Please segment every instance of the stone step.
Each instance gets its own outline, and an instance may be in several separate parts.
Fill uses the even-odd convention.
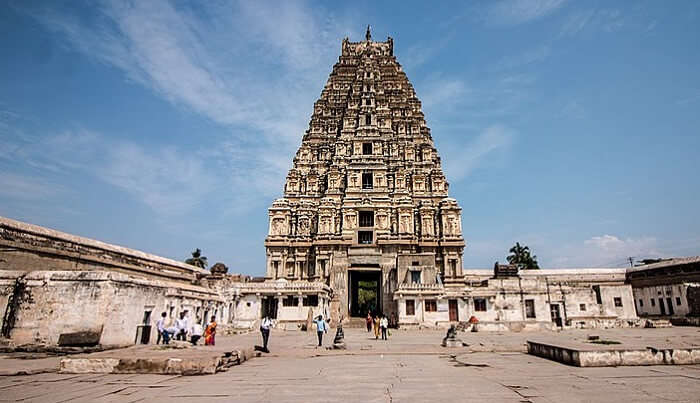
[[[366,326],[366,318],[350,317],[347,322],[343,324],[343,327],[348,328],[365,328]]]
[[[138,374],[194,375],[207,375],[226,370],[232,366],[239,365],[245,361],[261,354],[251,349],[245,350],[235,350],[218,354],[205,354],[198,356],[191,356],[179,358],[177,353],[170,356],[164,356],[145,358],[123,357],[109,357],[65,358],[60,361],[58,373],[81,374],[87,373]]]

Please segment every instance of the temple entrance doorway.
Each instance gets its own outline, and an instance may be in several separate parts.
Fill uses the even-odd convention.
[[[261,302],[261,319],[267,316],[271,319],[277,319],[278,299],[273,297],[263,297]]]
[[[357,271],[353,270],[348,272],[349,289],[349,312],[351,317],[365,317],[369,311],[375,314],[381,312],[382,308],[381,303],[381,271]]]

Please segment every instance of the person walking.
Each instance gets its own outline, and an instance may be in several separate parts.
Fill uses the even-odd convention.
[[[388,318],[385,316],[387,315],[382,315],[380,322],[382,340],[387,340],[387,338]]]
[[[159,342],[162,336],[163,344],[168,345],[170,340],[170,337],[168,331],[166,330],[165,323],[167,315],[167,313],[166,312],[162,312],[161,318],[157,321],[156,325],[159,337],[158,336],[157,344],[161,343]]]
[[[200,322],[201,321],[199,317],[195,319],[197,320],[196,321],[192,326],[190,331],[191,337],[191,344],[196,346],[203,333],[203,328]]]
[[[366,323],[367,331],[370,332],[372,331],[373,321],[373,319],[370,311],[369,310],[366,319]]]
[[[316,325],[317,329],[318,343],[318,347],[322,347],[322,342],[323,334],[328,332],[328,325],[325,320],[324,320],[322,315],[319,315],[314,322]]]
[[[377,340],[379,338],[380,326],[380,314],[376,314],[378,315],[375,315],[373,323],[374,327],[375,340]]]
[[[262,320],[260,328],[263,340],[263,351],[267,353],[269,353],[268,346],[268,342],[270,331],[271,326],[272,328],[272,320],[267,316],[265,316]]]
[[[215,345],[215,341],[216,329],[217,325],[215,316],[211,316],[211,321],[207,326],[204,333],[205,343],[205,345],[209,345],[213,346]]]

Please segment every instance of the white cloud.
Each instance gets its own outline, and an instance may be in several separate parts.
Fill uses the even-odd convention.
[[[496,25],[514,25],[529,22],[546,16],[551,14],[562,6],[567,0],[502,0],[492,5],[486,13],[487,22]]]
[[[590,9],[576,12],[571,14],[564,23],[560,31],[560,36],[572,36],[580,34],[587,30],[610,32],[614,32],[619,30],[625,26],[626,22],[624,16],[619,10],[611,9]]]
[[[42,178],[25,175],[6,172],[0,173],[0,196],[21,200],[42,200],[48,197],[53,196],[57,193],[64,191],[63,187]]]
[[[127,78],[183,109],[203,116],[232,131],[230,138],[217,144],[206,144],[189,155],[170,147],[151,156],[134,143],[114,141],[102,136],[102,141],[111,142],[108,159],[99,161],[101,168],[94,172],[107,182],[127,190],[158,211],[181,211],[196,202],[196,196],[167,197],[180,185],[175,177],[190,184],[201,183],[210,184],[215,177],[227,197],[259,201],[281,193],[286,170],[307,126],[313,103],[317,99],[331,65],[337,57],[341,38],[350,32],[346,24],[319,7],[300,2],[267,2],[201,3],[196,11],[183,3],[156,0],[143,2],[99,1],[97,17],[82,20],[61,10],[43,8],[25,10],[50,30],[62,35],[58,41],[96,61],[121,69]],[[211,158],[206,162],[227,169],[213,176],[202,159]],[[180,170],[170,177],[159,169],[173,164]],[[32,164],[49,166],[45,159],[32,158]],[[87,155],[75,161],[93,161]],[[106,148],[92,141],[91,148]],[[139,175],[139,171],[148,171],[149,175]],[[61,141],[59,136],[48,141]],[[231,185],[239,185],[236,192]]]
[[[657,239],[653,237],[623,238],[613,235],[606,234],[598,236],[594,236],[577,244],[564,245],[558,249],[557,254],[552,260],[554,265],[560,267],[624,267],[629,265],[628,258],[632,257],[636,259],[659,257],[663,256]]]
[[[507,70],[525,66],[535,63],[541,62],[548,58],[551,52],[549,45],[542,45],[540,46],[526,50],[519,54],[505,57],[495,65],[495,70]]]
[[[460,102],[464,102],[464,97],[469,95],[470,91],[466,84],[463,80],[456,78],[444,78],[440,76],[434,76],[426,81],[422,87],[425,89],[418,96],[421,101],[427,108],[444,110],[446,108],[454,107]]]
[[[113,139],[91,131],[81,130],[63,132],[57,135],[45,137],[32,143],[23,144],[20,151],[8,158],[14,163],[24,164],[44,172],[67,178],[72,184],[76,175],[91,176],[125,191],[161,215],[172,215],[183,214],[192,208],[204,197],[227,179],[213,170],[207,169],[201,156],[196,154],[188,154],[171,147],[147,150],[134,142]],[[67,191],[66,187],[44,179],[21,175],[5,174],[0,176],[0,194],[16,199],[40,199],[60,191]]]
[[[480,165],[484,163],[487,158],[492,156],[498,151],[506,150],[512,143],[516,134],[515,130],[503,125],[498,124],[490,126],[485,129],[469,143],[458,145],[450,145],[445,148],[445,170],[449,180],[454,181],[459,181],[465,178],[475,169]]]

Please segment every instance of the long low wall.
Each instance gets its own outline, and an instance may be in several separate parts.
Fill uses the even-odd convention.
[[[694,348],[677,348],[657,349],[649,347],[642,349],[578,348],[574,346],[566,346],[534,341],[527,341],[528,353],[533,355],[574,366],[583,367],[635,366],[658,365],[677,365],[700,364],[700,347]]]

